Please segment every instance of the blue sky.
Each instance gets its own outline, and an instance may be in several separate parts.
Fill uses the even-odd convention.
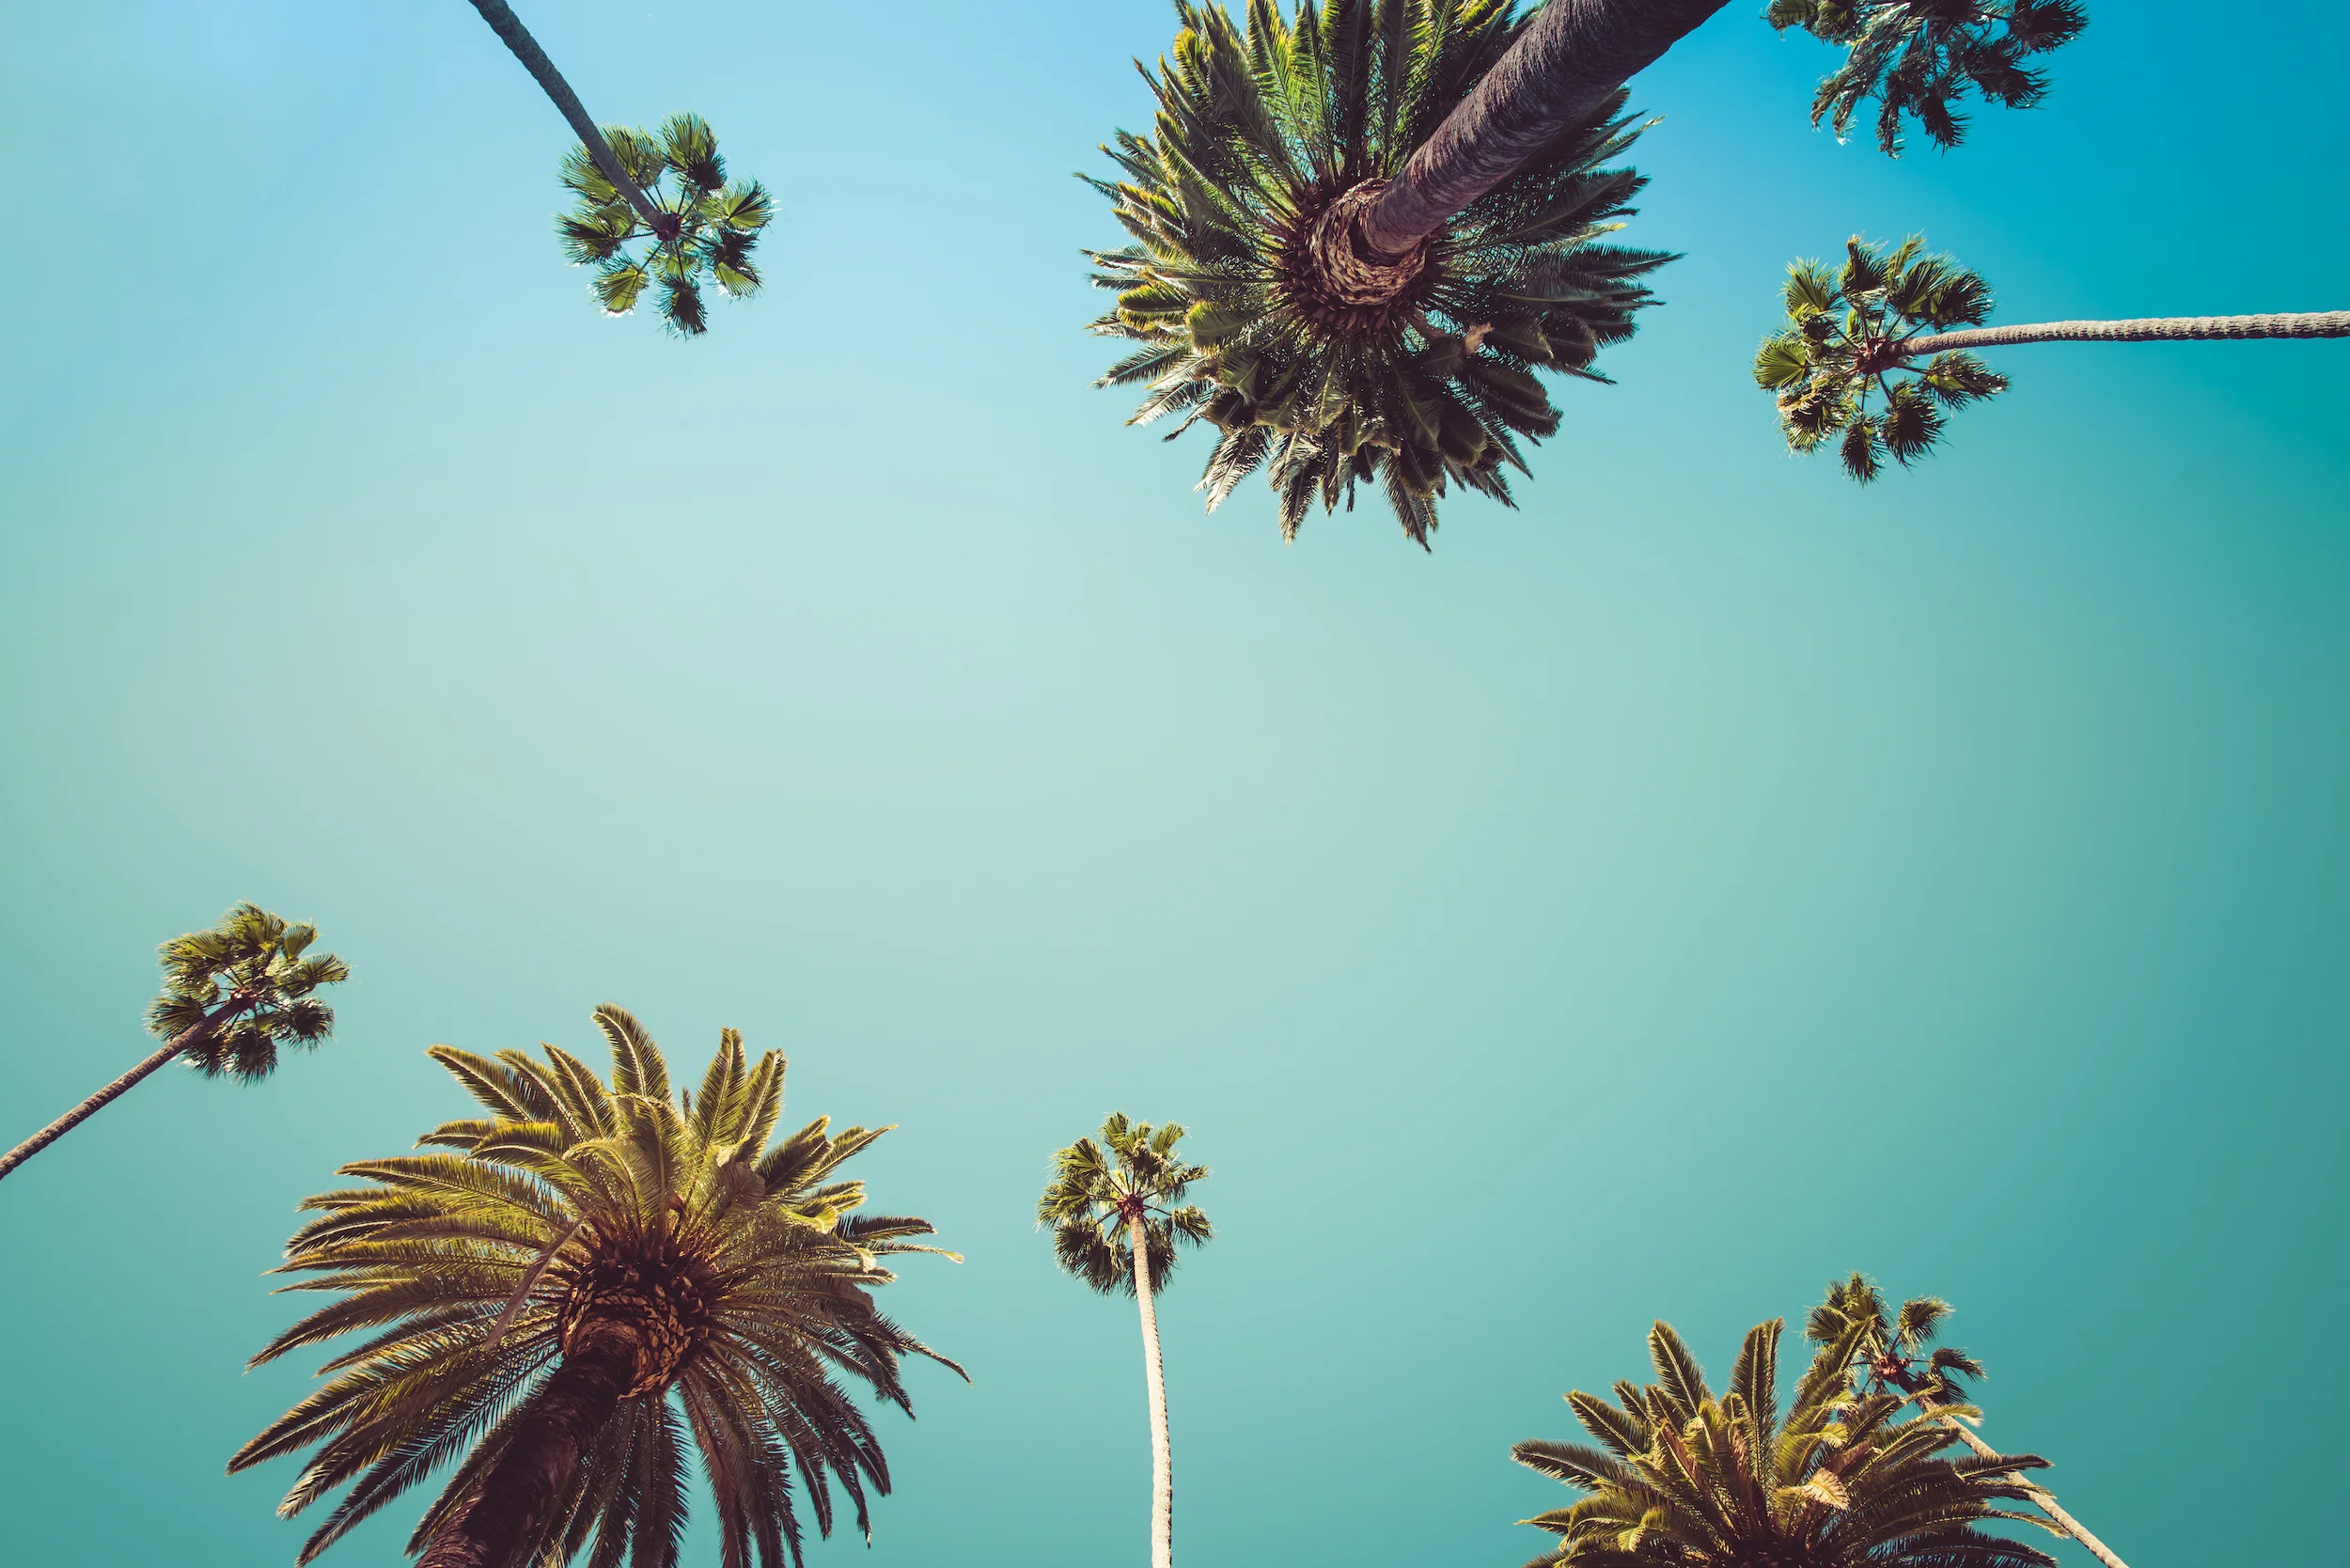
[[[930,1215],[968,1262],[908,1268],[895,1309],[975,1377],[919,1376],[871,1546],[836,1538],[817,1562],[1089,1564],[1143,1552],[1148,1454],[1133,1312],[1057,1277],[1028,1215],[1050,1153],[1113,1108],[1189,1122],[1219,1232],[1164,1302],[1183,1552],[1222,1562],[1519,1563],[1556,1489],[1507,1463],[1510,1441],[1567,1432],[1561,1391],[1637,1373],[1647,1323],[1666,1317],[1721,1372],[1742,1330],[1855,1267],[1958,1304],[1952,1336],[1986,1360],[1992,1438],[2050,1456],[2057,1492],[2132,1562],[2321,1559],[2333,1540],[2326,1429],[2275,1334],[2342,1293],[2343,1036],[2350,1027],[2350,474],[2339,431],[2342,343],[2024,348],[2000,360],[2015,390],[1956,421],[1945,454],[1868,492],[1785,453],[1745,368],[1789,258],[1919,229],[1990,276],[2002,320],[2342,306],[2337,9],[2265,7],[2257,30],[2178,3],[2101,6],[2040,111],[1982,116],[1966,148],[1891,162],[1809,129],[1801,109],[1827,55],[1732,8],[1637,82],[1650,188],[1628,239],[1682,252],[1607,388],[1571,385],[1515,512],[1456,499],[1428,557],[1371,505],[1280,544],[1261,486],[1198,515],[1199,444],[1125,431],[1077,251],[1116,232],[1073,172],[1148,103],[1126,61],[1167,43],[1163,5],[529,5],[523,13],[601,118],[698,110],[780,200],[764,295],[690,346],[594,313],[548,234],[562,125],[463,3],[0,6],[0,136],[26,189],[1,259],[0,969],[14,1041],[2,1137],[34,1127],[137,1057],[154,944],[247,897],[316,922],[353,965],[336,1044],[252,1091],[166,1074],[0,1186],[9,1559],[234,1565],[290,1560],[302,1531],[271,1514],[290,1467],[223,1480],[227,1454],[306,1387],[306,1366],[240,1367],[291,1312],[259,1276],[337,1162],[400,1150],[460,1103],[423,1046],[589,1045],[588,1009],[618,999],[694,1065],[728,1024],[791,1055],[791,1109],[901,1127],[859,1164],[883,1204]],[[2220,1433],[2274,1468],[2257,1505],[2176,1454]],[[404,1518],[327,1560],[393,1562]]]

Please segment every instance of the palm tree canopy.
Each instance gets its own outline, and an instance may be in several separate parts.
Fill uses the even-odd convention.
[[[1116,1112],[1105,1120],[1097,1141],[1087,1137],[1056,1152],[1053,1177],[1038,1204],[1039,1223],[1051,1229],[1058,1260],[1065,1270],[1102,1294],[1136,1294],[1130,1227],[1138,1216],[1143,1222],[1149,1286],[1156,1294],[1175,1266],[1175,1245],[1198,1246],[1213,1238],[1212,1224],[1198,1206],[1183,1202],[1190,1184],[1210,1176],[1209,1168],[1180,1160],[1175,1148],[1187,1130],[1177,1122],[1156,1127]]]
[[[668,331],[684,337],[707,331],[705,280],[731,298],[748,298],[761,284],[749,254],[773,215],[770,197],[759,181],[729,181],[711,127],[697,116],[679,113],[650,133],[623,126],[603,127],[603,134],[622,169],[652,203],[655,216],[648,222],[600,167],[588,147],[576,144],[562,164],[561,181],[577,198],[573,211],[556,219],[563,247],[571,261],[596,269],[590,290],[607,313],[621,316],[633,311],[647,287],[658,288],[658,307]]]
[[[697,1089],[673,1094],[663,1053],[632,1015],[608,1004],[593,1015],[612,1052],[610,1082],[557,1047],[484,1057],[439,1044],[430,1051],[490,1114],[443,1124],[419,1141],[432,1152],[344,1166],[362,1184],[316,1195],[278,1272],[305,1277],[286,1289],[340,1295],[277,1336],[254,1364],[357,1331],[370,1335],[324,1364],[325,1384],[239,1450],[230,1470],[313,1450],[280,1510],[290,1516],[348,1483],[351,1487],[302,1551],[303,1562],[446,1465],[457,1466],[411,1540],[416,1552],[466,1504],[556,1366],[585,1334],[624,1332],[634,1348],[632,1383],[514,1565],[567,1562],[591,1545],[594,1567],[674,1565],[685,1521],[688,1441],[713,1491],[726,1564],[799,1562],[794,1482],[829,1534],[837,1482],[868,1528],[868,1489],[886,1494],[890,1476],[875,1434],[846,1387],[857,1384],[912,1414],[899,1362],[908,1353],[945,1361],[875,1309],[871,1292],[894,1278],[883,1261],[932,1231],[921,1218],[862,1215],[863,1184],[837,1176],[841,1164],[888,1130],[811,1123],[776,1141],[786,1062],[773,1051],[751,1062],[730,1028]]]
[[[1528,1568],[1571,1563],[1599,1568],[2055,1568],[2046,1553],[1980,1528],[1986,1520],[2040,1521],[1998,1504],[2027,1496],[2013,1473],[2044,1464],[2032,1455],[1944,1456],[1960,1439],[1950,1428],[1921,1414],[1902,1418],[1902,1399],[1856,1392],[1845,1375],[1857,1328],[1823,1349],[1798,1382],[1783,1418],[1778,1409],[1777,1355],[1784,1323],[1773,1319],[1747,1332],[1726,1391],[1717,1397],[1678,1335],[1659,1322],[1649,1336],[1656,1384],[1617,1383],[1614,1403],[1578,1390],[1566,1399],[1593,1443],[1533,1441],[1513,1449],[1518,1462],[1590,1494],[1569,1507],[1526,1521],[1560,1539]]]
[[[2025,62],[2074,40],[2087,25],[2086,11],[2076,0],[1772,0],[1764,16],[1780,32],[1794,26],[1846,50],[1846,61],[1820,83],[1810,111],[1814,125],[1827,118],[1840,140],[1847,135],[1864,102],[1877,102],[1876,141],[1887,155],[1899,156],[1904,118],[1915,120],[1937,147],[1947,149],[1963,140],[1967,121],[1955,106],[1971,91],[1992,104],[2018,108],[2035,105],[2048,90],[2047,74]]]
[[[1936,353],[1921,366],[1911,363],[1906,345],[1920,335],[1983,321],[1992,306],[1991,293],[1982,277],[1945,256],[1924,255],[1922,241],[1914,236],[1889,251],[1853,238],[1841,269],[1811,260],[1794,262],[1784,289],[1786,324],[1762,343],[1754,361],[1757,384],[1775,394],[1782,432],[1792,450],[1808,453],[1836,436],[1844,468],[1864,484],[1881,474],[1886,455],[1905,466],[1930,452],[1942,437],[1948,411],[2005,390],[2009,383],[1963,349]]]
[[[1980,1380],[1986,1375],[1980,1363],[1962,1350],[1933,1344],[1951,1309],[1948,1302],[1933,1297],[1905,1299],[1896,1309],[1866,1276],[1856,1272],[1846,1280],[1829,1283],[1821,1305],[1811,1309],[1806,1328],[1806,1339],[1823,1350],[1849,1343],[1854,1388],[1897,1391],[1912,1399],[1927,1399],[1940,1406],[1968,1406],[1971,1403],[1955,1381],[1959,1376]]]
[[[1169,439],[1203,420],[1219,433],[1199,486],[1214,510],[1251,471],[1265,467],[1285,537],[1292,537],[1316,496],[1327,512],[1363,482],[1379,483],[1408,536],[1424,545],[1436,524],[1435,500],[1453,483],[1509,502],[1504,464],[1525,470],[1521,445],[1555,433],[1560,422],[1537,370],[1606,381],[1592,366],[1601,347],[1627,338],[1651,295],[1641,279],[1671,257],[1606,243],[1644,182],[1630,169],[1606,167],[1638,134],[1617,92],[1463,212],[1448,228],[1393,264],[1367,257],[1350,240],[1355,221],[1411,154],[1506,52],[1524,25],[1511,0],[1299,0],[1292,18],[1274,0],[1249,0],[1245,28],[1217,5],[1177,0],[1181,33],[1155,71],[1138,64],[1160,106],[1151,136],[1120,133],[1106,151],[1124,178],[1095,180],[1134,242],[1119,250],[1088,253],[1119,301],[1092,330],[1140,343],[1097,384],[1147,388],[1133,424],[1181,416]]]
[[[331,1035],[334,1011],[315,995],[321,987],[348,980],[349,966],[331,953],[308,951],[318,937],[313,926],[290,922],[247,902],[229,910],[215,927],[172,939],[160,947],[165,987],[148,1011],[149,1031],[167,1041],[196,1031],[182,1049],[181,1058],[209,1076],[230,1075],[248,1083],[274,1072],[281,1044],[308,1049]],[[209,1018],[215,1019],[211,1029],[197,1029]]]

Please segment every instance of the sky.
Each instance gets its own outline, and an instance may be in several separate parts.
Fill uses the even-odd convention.
[[[0,981],[10,1030],[0,1140],[24,1136],[142,1055],[155,945],[247,898],[316,924],[352,965],[332,1043],[249,1090],[167,1071],[0,1184],[0,1559],[216,1568],[290,1561],[306,1528],[273,1515],[291,1464],[224,1479],[227,1454],[309,1387],[309,1363],[243,1364],[297,1309],[262,1276],[338,1163],[398,1152],[466,1104],[424,1047],[592,1046],[591,1007],[619,1001],[696,1070],[727,1025],[791,1056],[788,1112],[899,1128],[856,1163],[883,1210],[924,1214],[968,1261],[911,1260],[888,1305],[972,1374],[914,1372],[917,1420],[883,1423],[897,1491],[812,1562],[1089,1568],[1145,1553],[1149,1452],[1134,1309],[1058,1277],[1031,1216],[1051,1153],[1116,1109],[1188,1125],[1217,1240],[1183,1262],[1162,1304],[1183,1556],[1225,1564],[1515,1565],[1544,1541],[1514,1522],[1566,1499],[1507,1450],[1573,1430],[1561,1393],[1642,1373],[1647,1325],[1668,1319],[1723,1378],[1741,1333],[1852,1270],[1956,1304],[1950,1335],[1987,1363],[1986,1435],[2050,1458],[2056,1493],[2131,1563],[2324,1560],[2337,1542],[2328,1410],[2282,1379],[2311,1350],[2285,1332],[2343,1294],[2350,975],[2350,479],[2339,396],[2350,343],[2045,345],[2000,355],[2013,391],[1955,420],[1945,452],[1867,491],[1784,449],[1746,369],[1789,259],[1915,230],[1988,275],[2000,321],[2342,307],[2342,11],[2303,0],[2229,26],[2177,0],[2100,5],[2041,109],[1980,115],[1965,148],[1889,161],[1806,123],[1826,51],[1731,7],[1635,83],[1649,189],[1626,239],[1680,253],[1606,386],[1570,384],[1515,510],[1453,498],[1426,555],[1373,502],[1280,541],[1261,483],[1200,515],[1203,443],[1124,429],[1079,249],[1118,240],[1104,203],[1072,176],[1149,108],[1130,64],[1173,36],[1164,3],[525,5],[523,15],[600,118],[641,122],[691,107],[779,198],[763,293],[689,345],[596,313],[550,237],[562,123],[466,4],[0,0],[0,145],[21,175],[0,278]],[[325,1559],[392,1564],[421,1497]]]

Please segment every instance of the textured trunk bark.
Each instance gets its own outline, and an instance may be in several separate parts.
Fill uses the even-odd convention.
[[[1943,352],[2057,341],[2147,341],[2334,337],[2350,337],[2350,310],[2340,311],[2208,317],[2154,318],[2104,321],[2070,321],[1958,330],[1912,338],[1901,349],[1904,359]]]
[[[540,1535],[556,1502],[573,1478],[579,1459],[614,1413],[637,1362],[635,1336],[615,1325],[583,1330],[535,1399],[529,1415],[517,1424],[503,1453],[482,1478],[473,1497],[427,1544],[417,1568],[514,1568],[515,1554]]]
[[[1511,174],[1566,128],[1587,117],[1613,91],[1721,8],[1727,0],[1548,0],[1500,61],[1406,163],[1357,226],[1362,244],[1375,257],[1401,258]]]
[[[181,1053],[209,1036],[227,1013],[223,1008],[180,1034],[126,1073],[80,1103],[77,1106],[0,1158],[0,1180],[28,1159]]]
[[[2107,1546],[2058,1504],[2052,1494],[2019,1473],[2013,1479],[2026,1489],[2035,1506],[2075,1538],[2108,1568],[2126,1568],[2126,1564]],[[1943,1425],[1954,1432],[1981,1457],[1997,1458],[1999,1453],[1956,1418],[1942,1414],[1929,1402],[1921,1402],[1921,1406]]]
[[[471,0],[478,11],[542,88],[589,151],[600,171],[620,191],[642,220],[656,228],[662,214],[622,168],[602,133],[558,71],[503,0]]]
[[[1172,1492],[1170,1446],[1160,1345],[1152,1293],[1148,1274],[1145,1222],[1139,1217],[1130,1221],[1131,1247],[1143,1340],[1153,1460],[1152,1568],[1171,1568],[1171,1528]]]

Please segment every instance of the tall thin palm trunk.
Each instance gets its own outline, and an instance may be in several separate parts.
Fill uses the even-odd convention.
[[[525,1544],[540,1535],[558,1498],[571,1484],[581,1459],[613,1416],[634,1373],[636,1337],[614,1325],[604,1325],[602,1332],[582,1332],[518,1420],[497,1460],[489,1466],[470,1498],[431,1537],[416,1568],[503,1568]]]
[[[1153,1458],[1152,1530],[1152,1568],[1171,1568],[1171,1529],[1172,1494],[1170,1445],[1160,1342],[1147,1261],[1147,1232],[1144,1219],[1138,1215],[1130,1221],[1131,1247],[1143,1341]]]
[[[1549,144],[1561,131],[1585,119],[1618,87],[1723,7],[1727,0],[1549,0],[1496,65],[1419,148],[1358,222],[1358,236],[1373,255],[1402,258]]]
[[[178,1056],[210,1036],[228,1011],[224,1006],[169,1041],[155,1052],[0,1158],[0,1179]]]
[[[2057,1503],[2054,1496],[2021,1473],[2011,1477],[2025,1490],[2036,1507],[2064,1529],[2109,1568],[2126,1568],[2126,1564],[2107,1545]],[[1944,1426],[1957,1434],[1980,1457],[1999,1458],[1999,1453],[1956,1418],[1941,1412],[1932,1402],[1921,1400],[1919,1405]]]
[[[1942,352],[2057,341],[2151,341],[2334,337],[2350,337],[2350,310],[2338,311],[2206,317],[2146,318],[2106,321],[2081,320],[1965,329],[1913,337],[1900,347],[1904,359]]]
[[[471,0],[478,11],[542,88],[593,158],[599,169],[625,197],[641,219],[657,233],[675,216],[660,212],[624,170],[601,132],[559,71],[504,0]]]

